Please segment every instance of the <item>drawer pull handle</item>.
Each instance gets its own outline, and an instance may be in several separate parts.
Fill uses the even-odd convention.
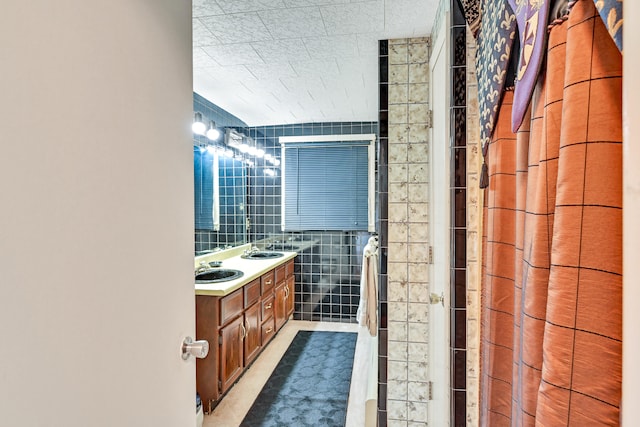
[[[247,332],[243,322],[240,324],[241,328],[241,335],[240,340],[243,341],[245,339]]]
[[[271,303],[270,303],[265,306],[265,310],[268,310],[272,308],[273,304]]]
[[[273,330],[273,329],[274,328],[270,327],[264,332],[267,334],[271,333]]]
[[[268,286],[270,286],[272,284],[272,280],[268,280],[264,283]]]

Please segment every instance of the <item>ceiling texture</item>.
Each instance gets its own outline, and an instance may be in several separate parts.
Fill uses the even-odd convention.
[[[371,1],[339,0],[193,0],[193,45],[194,91],[252,126],[316,122],[377,121],[378,40],[397,38],[424,37],[430,34],[439,0],[375,0]]]

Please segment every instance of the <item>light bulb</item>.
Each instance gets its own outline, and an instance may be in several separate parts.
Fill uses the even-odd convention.
[[[196,134],[200,135],[204,135],[206,130],[206,126],[203,121],[202,114],[198,112],[196,112],[194,116],[194,121],[192,125],[192,131]]]
[[[265,151],[262,149],[256,149],[255,157],[256,156],[258,157],[261,158],[265,155]]]
[[[220,132],[217,128],[214,121],[210,121],[209,129],[207,130],[206,134],[207,138],[213,141],[217,140],[220,136]]]
[[[281,162],[279,161],[281,160],[275,159],[273,163],[275,166],[279,166]]]
[[[273,176],[275,175],[275,171],[272,169],[264,169],[264,174],[269,176]]]

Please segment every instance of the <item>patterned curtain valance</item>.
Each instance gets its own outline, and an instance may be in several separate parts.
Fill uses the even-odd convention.
[[[492,133],[499,105],[506,80],[516,29],[516,18],[508,2],[504,0],[483,0],[482,17],[479,35],[476,61],[478,84],[478,91],[482,145],[486,147]]]
[[[480,10],[480,0],[458,0],[461,9],[463,10],[467,24],[474,37],[477,38],[480,27],[480,21],[481,17]]]

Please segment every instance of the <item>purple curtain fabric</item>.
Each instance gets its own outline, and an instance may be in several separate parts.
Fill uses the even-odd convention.
[[[515,12],[520,42],[520,52],[516,75],[516,82],[514,92],[512,116],[512,131],[516,132],[521,125],[532,95],[546,50],[547,30],[550,0],[538,0],[534,1],[524,0],[509,0],[509,4]]]

